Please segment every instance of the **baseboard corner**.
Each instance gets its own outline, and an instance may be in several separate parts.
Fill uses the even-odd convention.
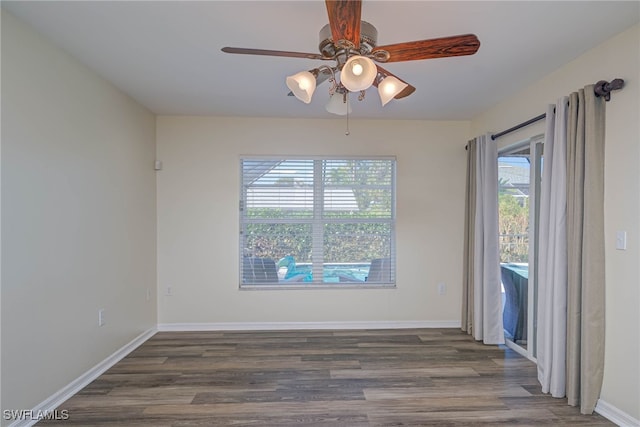
[[[636,419],[618,408],[607,402],[601,399],[599,399],[595,408],[595,412],[621,427],[640,427],[640,420]]]
[[[56,409],[63,403],[121,360],[154,335],[158,331],[156,327],[152,327],[139,335],[99,363],[43,401],[31,410],[24,412],[29,416],[24,419],[17,420],[10,424],[9,427],[31,427],[39,421],[38,416],[41,415],[45,417],[49,414],[56,414]]]

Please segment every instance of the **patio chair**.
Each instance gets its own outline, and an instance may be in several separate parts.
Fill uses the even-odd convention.
[[[511,335],[514,342],[527,341],[527,321],[526,314],[528,295],[528,280],[502,264],[501,269],[501,277],[505,292],[505,305],[503,313],[503,325],[505,330]]]
[[[275,260],[268,258],[244,257],[243,260],[243,283],[279,283]]]
[[[373,259],[370,266],[369,273],[365,281],[372,282],[389,282],[391,278],[390,276],[391,268],[390,262],[390,258],[380,258],[376,259]]]

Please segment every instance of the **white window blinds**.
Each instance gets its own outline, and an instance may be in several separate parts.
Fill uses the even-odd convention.
[[[395,181],[395,160],[391,158],[364,158],[342,159],[317,158],[299,159],[243,158],[241,162],[240,242],[240,264],[241,286],[267,285],[290,286],[338,285],[367,286],[393,285],[395,281]]]

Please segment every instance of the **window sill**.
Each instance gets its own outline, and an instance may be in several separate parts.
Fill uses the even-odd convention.
[[[351,290],[356,289],[395,289],[397,288],[396,284],[390,283],[368,284],[334,284],[330,283],[316,284],[300,284],[296,285],[292,284],[271,284],[257,285],[259,284],[251,285],[245,284],[240,286],[238,290],[245,291],[268,290],[306,290],[347,289]]]

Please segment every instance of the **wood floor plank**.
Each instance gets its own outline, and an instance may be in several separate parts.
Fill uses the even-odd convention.
[[[414,369],[400,368],[392,369],[388,368],[370,369],[335,369],[330,372],[332,378],[354,379],[371,378],[389,378],[393,379],[416,378],[424,378],[459,377],[466,378],[479,376],[477,372],[471,368],[461,366],[457,367],[432,368],[418,368]]]
[[[209,426],[343,426],[347,427],[396,426],[523,426],[558,425],[611,426],[609,421],[598,415],[580,415],[578,408],[567,406],[566,399],[556,399],[541,393],[535,365],[505,346],[485,346],[457,329],[405,329],[397,330],[159,332],[58,408],[68,410],[70,419],[63,421],[42,421],[37,425],[176,427]]]
[[[453,385],[442,386],[400,388],[401,387],[382,389],[365,389],[364,392],[368,401],[377,401],[389,399],[418,398],[436,398],[443,395],[454,397],[466,397],[470,399],[483,394],[488,394],[498,397],[525,397],[530,395],[524,388],[514,385],[497,385],[474,387],[470,387]]]

